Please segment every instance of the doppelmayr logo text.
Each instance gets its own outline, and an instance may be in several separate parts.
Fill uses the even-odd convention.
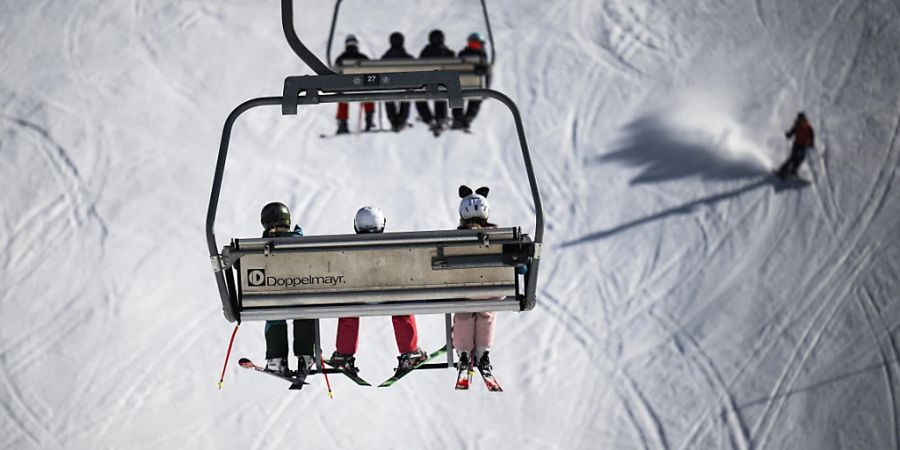
[[[279,286],[284,287],[310,285],[328,285],[333,286],[346,283],[343,275],[333,276],[319,276],[311,275],[291,277],[276,277],[266,276],[265,269],[248,269],[248,285],[253,287],[272,286]]]

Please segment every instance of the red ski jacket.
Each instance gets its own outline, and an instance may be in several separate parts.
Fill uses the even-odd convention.
[[[798,120],[791,129],[787,133],[788,138],[794,136],[794,145],[797,146],[810,147],[814,146],[814,133],[813,129],[807,120]]]

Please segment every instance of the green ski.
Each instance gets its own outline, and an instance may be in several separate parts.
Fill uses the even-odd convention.
[[[447,349],[446,345],[440,349],[429,354],[428,358],[414,366],[410,369],[402,371],[397,371],[394,375],[383,382],[377,387],[388,387],[392,385],[405,376],[414,370],[418,368],[432,360],[438,357],[446,354]]]

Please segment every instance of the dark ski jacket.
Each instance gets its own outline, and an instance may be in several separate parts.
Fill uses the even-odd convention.
[[[302,229],[296,224],[293,231],[285,231],[276,233],[274,236],[270,236],[268,232],[266,231],[263,232],[263,238],[272,237],[302,237],[303,233]]]
[[[402,45],[398,46],[393,46],[381,57],[384,59],[413,59],[412,55],[409,54]]]
[[[794,147],[814,147],[814,131],[807,119],[798,119],[790,130],[786,134],[787,138],[794,137]]]
[[[356,46],[347,46],[344,52],[342,53],[336,58],[335,63],[337,65],[342,65],[344,60],[369,60],[368,56],[360,52]]]
[[[424,47],[419,56],[421,58],[451,58],[455,57],[455,53],[444,44],[440,43],[438,44],[429,44]]]

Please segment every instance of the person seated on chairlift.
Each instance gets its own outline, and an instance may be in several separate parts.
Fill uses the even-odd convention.
[[[410,110],[410,103],[405,101],[397,102],[389,101],[385,103],[386,114],[390,123],[392,131],[399,132],[406,128]],[[412,55],[409,54],[404,47],[404,35],[399,32],[394,32],[389,36],[390,48],[382,57],[382,59],[413,59]]]
[[[398,356],[398,371],[410,368],[427,359],[428,355],[418,345],[417,329],[415,317],[411,315],[394,315],[392,319],[396,343],[401,356]],[[355,374],[359,370],[355,365],[355,355],[358,345],[359,317],[343,317],[338,320],[336,340],[336,349],[329,361],[330,365],[341,370]],[[354,229],[357,234],[378,233],[383,233],[386,222],[384,214],[377,208],[366,206],[357,211],[354,221]]]
[[[469,130],[472,121],[478,113],[481,102],[481,100],[469,99],[466,105],[462,108],[452,110],[453,119],[451,129],[456,129]],[[487,55],[484,46],[485,42],[480,33],[474,32],[468,36],[466,47],[458,53],[459,58],[474,57],[478,57],[482,61],[487,61]]]
[[[286,375],[290,374],[288,362],[288,345],[287,324],[285,320],[271,320],[265,322],[264,332],[266,344],[266,370]],[[287,206],[279,202],[273,202],[264,206],[261,212],[261,222],[264,228],[263,238],[276,237],[303,237],[302,229],[297,225],[291,230],[291,219],[290,212]],[[298,373],[302,375],[307,374],[315,361],[314,353],[315,335],[315,321],[310,319],[293,320],[293,354],[298,357]]]
[[[435,101],[434,110],[434,115],[432,112],[427,101],[417,101],[416,108],[421,119],[431,130],[435,136],[439,136],[443,129],[447,120],[447,110],[448,106],[446,101]],[[455,58],[455,53],[446,46],[444,42],[444,33],[438,29],[434,29],[429,34],[429,44],[424,47],[419,56],[420,59],[437,58]]]
[[[360,52],[358,48],[358,41],[354,34],[348,34],[345,40],[345,50],[335,60],[336,65],[343,65],[345,60],[369,60],[368,56]],[[338,103],[337,118],[337,129],[336,134],[346,134],[350,133],[348,124],[349,112],[349,107],[347,103]],[[373,102],[363,102],[361,107],[365,113],[365,126],[364,131],[369,132],[374,128],[374,113],[375,107]]]
[[[460,373],[471,367],[479,367],[481,371],[489,374],[491,370],[491,364],[488,351],[493,344],[496,312],[477,312],[475,313],[456,313],[453,317],[453,331],[452,340],[460,361],[459,366]],[[467,186],[463,185],[458,188],[461,199],[459,206],[460,223],[457,229],[471,229],[498,228],[495,224],[488,222],[490,211],[490,206],[486,198],[489,192],[489,187],[481,187],[474,191]]]

